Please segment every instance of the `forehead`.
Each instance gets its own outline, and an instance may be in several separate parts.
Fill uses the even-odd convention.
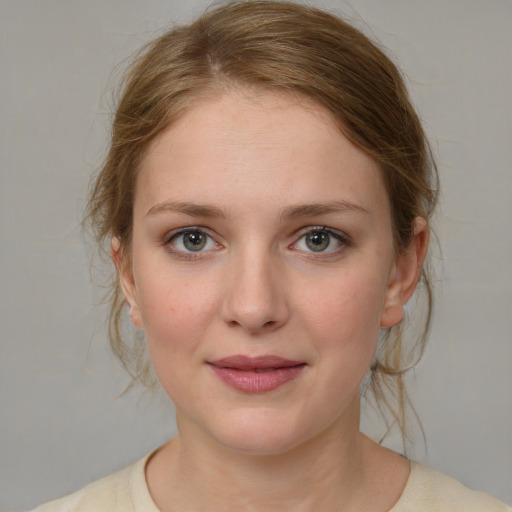
[[[257,206],[264,199],[267,206],[272,200],[275,204],[346,200],[358,203],[365,207],[380,203],[386,208],[387,199],[378,165],[344,136],[330,115],[319,106],[301,97],[250,91],[231,91],[215,98],[206,99],[197,103],[151,142],[141,163],[137,186],[136,205],[150,208],[155,203],[165,200],[176,200],[237,203],[241,201]]]

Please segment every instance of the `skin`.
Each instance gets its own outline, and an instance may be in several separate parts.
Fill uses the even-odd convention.
[[[251,91],[230,91],[216,98],[203,100],[152,141],[141,164],[135,196],[130,264],[124,266],[117,239],[113,241],[113,252],[134,325],[145,330],[150,357],[161,385],[176,406],[179,435],[158,450],[147,465],[147,482],[154,500],[161,510],[329,510],[388,511],[397,500],[408,478],[408,461],[374,443],[359,432],[359,386],[375,354],[379,332],[402,321],[402,308],[413,292],[429,240],[424,219],[417,219],[410,247],[397,256],[392,239],[390,208],[378,165],[347,140],[326,113],[303,99]],[[210,361],[236,354],[252,356],[274,355],[306,363],[299,377],[272,391],[258,394],[243,393],[228,386],[211,370]],[[188,250],[182,228],[203,233],[208,243],[199,251]],[[306,234],[322,231],[329,242],[324,251],[313,251],[307,243]]]

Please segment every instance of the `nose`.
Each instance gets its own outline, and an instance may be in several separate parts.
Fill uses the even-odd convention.
[[[231,327],[239,327],[252,334],[266,333],[274,331],[285,325],[289,318],[289,307],[287,299],[283,273],[278,264],[267,251],[260,251],[259,255],[255,251],[247,250],[244,253],[233,258],[230,266],[227,270],[228,274],[225,284],[226,288],[221,310],[222,319]]]

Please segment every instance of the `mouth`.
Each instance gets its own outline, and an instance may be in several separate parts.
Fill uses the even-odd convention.
[[[291,360],[272,355],[268,356],[252,357],[240,355],[236,355],[208,362],[214,373],[218,377],[226,384],[232,388],[245,393],[265,393],[276,389],[297,378],[303,371],[307,365],[303,362],[299,361]]]

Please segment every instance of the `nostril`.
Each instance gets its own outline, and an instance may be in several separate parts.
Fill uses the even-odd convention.
[[[270,330],[274,328],[278,325],[278,321],[272,320],[268,321],[262,324],[261,323],[259,327],[254,327],[252,328],[243,323],[236,320],[232,320],[227,323],[231,327],[243,327],[244,325],[251,331]]]

